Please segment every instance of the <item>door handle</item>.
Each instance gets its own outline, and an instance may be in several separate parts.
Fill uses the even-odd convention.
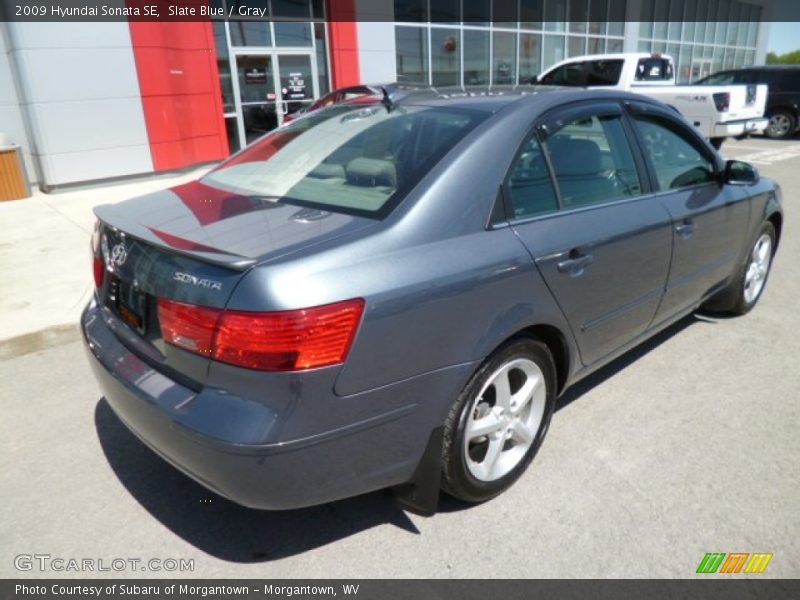
[[[569,254],[568,258],[557,263],[557,268],[560,273],[567,274],[571,277],[580,277],[585,271],[585,270],[594,260],[592,254],[581,254],[576,250],[572,250]]]
[[[689,239],[693,234],[695,229],[695,225],[692,219],[684,219],[680,224],[675,227],[675,232],[679,235],[684,239]]]

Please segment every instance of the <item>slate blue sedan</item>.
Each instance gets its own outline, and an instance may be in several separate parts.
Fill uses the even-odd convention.
[[[216,493],[248,507],[288,510],[390,487],[403,507],[425,514],[435,511],[441,489],[461,500],[480,503],[501,493],[523,475],[544,440],[558,395],[571,385],[674,322],[701,308],[744,315],[762,296],[783,226],[780,188],[747,163],[723,160],[674,110],[642,96],[615,92],[535,87],[518,90],[465,91],[385,87],[382,101],[371,105],[339,105],[310,114],[265,136],[194,182],[96,210],[98,220],[93,238],[95,293],[81,319],[90,362],[110,406],[126,426],[165,460]]]

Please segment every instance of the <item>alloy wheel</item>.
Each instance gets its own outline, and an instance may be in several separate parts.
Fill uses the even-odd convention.
[[[466,465],[471,475],[480,481],[487,482],[496,481],[510,472],[522,461],[535,439],[545,413],[547,391],[544,374],[536,363],[526,358],[518,358],[504,364],[494,371],[472,403],[467,418],[463,448]]]
[[[744,292],[744,299],[747,304],[752,304],[759,296],[764,287],[769,270],[772,254],[772,239],[768,234],[764,233],[758,239],[751,253],[750,261],[745,273]]]

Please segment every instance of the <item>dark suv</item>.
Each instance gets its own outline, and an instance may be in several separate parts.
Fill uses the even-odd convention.
[[[769,124],[764,133],[769,137],[775,139],[786,139],[792,137],[800,127],[800,65],[767,65],[724,71],[711,75],[697,82],[699,84],[717,85],[738,84],[767,84],[769,88],[765,114],[769,119]]]

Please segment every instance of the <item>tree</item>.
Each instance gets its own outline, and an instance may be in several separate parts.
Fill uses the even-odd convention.
[[[778,55],[774,52],[770,52],[767,54],[766,61],[767,64],[800,64],[800,50],[796,50],[784,54]]]

